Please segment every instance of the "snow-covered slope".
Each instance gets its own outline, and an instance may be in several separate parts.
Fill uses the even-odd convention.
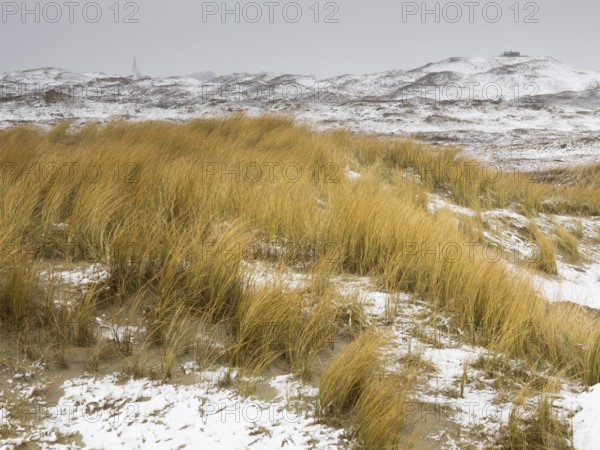
[[[578,71],[550,57],[537,58],[529,57],[470,57],[472,58],[456,57],[433,63],[408,71],[390,71],[377,74],[350,77],[346,75],[332,78],[326,81],[334,83],[345,93],[356,96],[365,95],[391,97],[403,88],[406,90],[414,85],[445,87],[449,89],[458,86],[465,90],[463,98],[467,98],[469,85],[473,87],[474,98],[496,98],[496,93],[491,90],[484,94],[482,89],[487,85],[497,85],[501,87],[503,98],[513,98],[518,95],[554,94],[567,91],[577,91],[600,87],[600,73]],[[454,100],[453,93],[448,93],[447,97]]]
[[[549,57],[454,57],[410,70],[397,70],[365,75],[343,75],[322,80],[306,75],[263,73],[255,74],[243,73],[226,75],[203,81],[190,77],[134,78],[96,73],[79,73],[53,68],[0,73],[0,126],[26,122],[49,124],[69,118],[85,121],[104,121],[112,118],[184,120],[226,114],[239,110],[254,114],[269,112],[293,114],[300,121],[311,123],[320,128],[344,128],[387,135],[412,136],[445,145],[458,145],[489,163],[511,166],[527,164],[556,165],[600,159],[600,73],[579,71]]]

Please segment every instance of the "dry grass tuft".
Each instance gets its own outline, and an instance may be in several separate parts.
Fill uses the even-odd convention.
[[[325,370],[321,377],[319,396],[319,402],[324,413],[331,414],[343,414],[353,409],[363,394],[369,382],[382,375],[382,367],[379,352],[386,341],[382,335],[368,331],[360,335],[339,354]]]
[[[554,231],[556,235],[556,241],[559,249],[563,251],[570,258],[572,262],[579,262],[581,258],[580,253],[578,247],[578,241],[574,234],[573,234],[563,226],[557,224],[554,228]]]
[[[523,399],[517,401],[509,416],[509,421],[503,432],[502,448],[512,450],[528,449],[537,450],[548,450],[552,449],[567,450],[572,450],[571,439],[571,433],[568,425],[558,417],[553,405],[552,397],[548,394],[541,394],[532,409],[530,405],[526,405]]]
[[[529,226],[529,230],[536,248],[536,250],[531,261],[535,268],[552,275],[558,274],[556,261],[557,253],[557,245],[554,241],[544,234],[534,222],[531,222]]]

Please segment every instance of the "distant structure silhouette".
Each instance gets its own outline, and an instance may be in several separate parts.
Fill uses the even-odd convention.
[[[141,78],[141,74],[138,69],[137,64],[137,62],[135,56],[133,60],[132,73],[132,77],[137,78]]]
[[[520,52],[510,51],[504,51],[503,56],[506,57],[520,57],[521,55],[521,53]]]

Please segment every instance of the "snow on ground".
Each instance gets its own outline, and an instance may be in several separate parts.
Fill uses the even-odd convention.
[[[44,421],[23,429],[13,422],[9,406],[0,402],[4,420],[0,426],[10,424],[18,437],[0,437],[0,448],[12,449],[27,442],[37,442],[49,449],[104,448],[212,448],[216,449],[277,448],[331,449],[348,447],[344,431],[316,422],[318,389],[295,379],[292,375],[266,376],[252,381],[271,387],[272,394],[243,396],[232,386],[220,383],[228,369],[201,372],[193,362],[180,366],[187,379],[184,384],[166,383],[144,379],[126,379],[115,374],[96,378],[86,375],[68,379],[61,384],[63,392],[56,404],[48,404]],[[493,378],[486,379],[485,372],[472,366],[480,357],[490,357],[486,349],[468,344],[465,336],[450,334],[451,320],[433,312],[426,303],[407,293],[395,294],[378,291],[371,278],[344,275],[332,277],[332,285],[341,295],[359,300],[375,325],[388,333],[391,339],[385,349],[386,370],[394,373],[409,364],[405,358],[417,356],[432,368],[419,370],[419,386],[411,391],[410,416],[428,423],[423,442],[436,442],[444,449],[461,449],[467,442],[480,449],[487,448],[494,443],[513,406],[512,399],[495,387]],[[579,396],[580,386],[565,384],[559,402],[567,417],[575,411],[576,450],[588,450],[587,443],[599,416],[597,390]],[[249,280],[259,286],[276,280],[291,289],[304,287],[310,280],[307,274],[279,268],[263,262],[245,263],[244,270],[253,275]],[[11,386],[24,399],[35,399],[35,392],[44,390],[22,374],[17,374]],[[120,330],[103,317],[98,323],[108,330]],[[65,279],[77,284],[83,277],[64,275]],[[460,382],[467,370],[463,390]],[[432,424],[427,418],[437,418]]]
[[[469,443],[480,449],[486,448],[494,443],[502,425],[506,425],[512,406],[512,402],[500,400],[500,392],[493,388],[489,379],[487,383],[479,382],[483,374],[469,366],[482,356],[490,356],[484,348],[469,345],[443,331],[449,324],[448,318],[437,316],[437,327],[428,321],[434,314],[424,303],[411,301],[407,298],[402,301],[397,319],[390,326],[392,339],[386,349],[385,360],[389,361],[388,370],[391,374],[406,367],[406,358],[411,356],[430,364],[433,370],[429,375],[426,370],[419,370],[419,377],[426,377],[411,393],[411,405],[408,409],[418,420],[427,422],[427,417],[434,425],[427,437],[431,440],[443,442],[442,448],[457,449]],[[461,395],[460,383],[466,365],[468,375]]]
[[[354,181],[358,180],[361,176],[361,174],[354,171],[348,168],[346,168],[345,171],[346,176],[349,181]]]
[[[429,212],[434,213],[445,210],[448,210],[452,212],[468,216],[475,216],[476,213],[471,209],[454,204],[448,201],[441,196],[436,194],[430,193],[427,208]]]
[[[600,384],[598,384],[578,396],[576,400],[579,410],[575,415],[573,419],[574,446],[576,450],[597,450],[600,445]]]
[[[274,393],[270,398],[253,395],[245,397],[233,388],[218,383],[224,372],[200,372],[195,364],[183,364],[182,372],[195,378],[184,384],[165,383],[143,379],[122,379],[117,374],[96,378],[86,375],[69,379],[62,384],[63,393],[56,405],[48,405],[44,423],[24,428],[13,420],[10,405],[3,401],[4,391],[0,393],[0,426],[8,426],[13,432],[12,437],[0,437],[0,448],[11,449],[28,442],[37,442],[48,448],[224,448],[340,448],[346,445],[344,431],[317,422],[315,413],[318,390],[287,375],[261,378],[261,382],[271,387]],[[391,340],[385,350],[387,370],[394,373],[409,364],[406,358],[417,357],[432,368],[419,371],[418,388],[411,391],[412,407],[420,404],[421,410],[410,409],[411,414],[431,414],[444,420],[428,428],[425,439],[440,443],[440,449],[458,449],[467,443],[482,449],[493,445],[514,406],[512,399],[494,385],[495,378],[486,378],[485,371],[473,365],[478,359],[492,357],[484,348],[471,345],[459,335],[452,334],[449,319],[434,313],[426,303],[407,293],[393,294],[379,291],[370,278],[342,275],[331,278],[332,285],[341,295],[358,300],[375,325],[390,334]],[[550,301],[566,300],[600,309],[600,262],[595,261],[574,265],[558,258],[559,276],[553,278],[527,272]],[[565,383],[555,402],[566,420],[572,418],[575,450],[595,450],[600,439],[600,384],[581,394],[581,385]],[[519,248],[523,257],[527,256],[527,242],[520,231],[528,225],[529,219],[506,208],[480,213],[483,222],[502,221],[501,231],[484,230],[485,238],[506,248]],[[278,282],[287,289],[299,289],[311,283],[309,274],[256,261],[243,263],[243,269],[249,274],[248,283],[255,286]],[[107,271],[100,263],[85,267],[44,273],[66,285],[83,286],[106,278]],[[554,221],[570,227],[579,219],[585,236],[590,237],[597,228],[597,218],[587,219],[541,215],[535,219],[543,230],[549,231]],[[34,399],[43,386],[31,383],[32,374],[16,373],[7,385],[24,399]],[[447,209],[458,216],[475,217],[475,211],[452,204],[442,196],[433,194],[428,205],[432,213]],[[139,332],[137,328],[112,323],[110,318],[100,317],[96,320],[108,339],[123,339],[130,331]],[[285,252],[284,244],[270,243],[269,252]],[[595,249],[586,247],[582,251],[589,259],[596,254]],[[509,264],[514,270],[522,270],[516,265]]]
[[[287,398],[280,388],[275,399],[269,402],[253,397],[244,398],[233,390],[215,386],[214,379],[186,386],[160,383],[147,380],[130,380],[122,384],[112,375],[101,379],[81,378],[70,380],[64,384],[64,394],[58,403],[62,405],[71,407],[70,416],[60,417],[55,426],[60,433],[66,434],[79,433],[86,448],[109,449],[143,449],[186,448],[245,449],[254,447],[263,449],[302,448],[336,448],[343,432],[316,423],[310,416],[294,406],[293,396],[299,394],[294,389]],[[276,386],[298,387],[288,383],[287,377],[279,377],[272,382]]]
[[[409,419],[426,426],[422,427],[422,445],[434,442],[443,449],[461,449],[468,445],[477,449],[491,448],[497,443],[502,427],[508,424],[509,415],[515,406],[507,390],[495,386],[495,377],[489,378],[484,370],[475,365],[482,358],[503,357],[490,354],[485,348],[467,344],[468,336],[450,335],[451,320],[434,313],[425,302],[419,300],[408,294],[390,294],[376,291],[369,284],[368,278],[357,278],[353,281],[347,282],[341,291],[347,295],[358,294],[366,309],[381,328],[390,333],[391,338],[383,353],[388,373],[399,373],[411,364],[410,360],[421,360],[432,367],[419,366],[416,387],[411,390],[406,409]],[[557,408],[562,417],[567,421],[578,406],[577,397],[582,387],[575,383],[562,382],[563,388],[557,396]],[[521,362],[505,359],[508,365],[519,369]],[[461,380],[464,375],[464,385],[461,390]]]
[[[370,315],[382,329],[390,333],[391,338],[384,351],[384,359],[389,373],[398,373],[407,367],[406,358],[411,356],[425,361],[432,366],[433,372],[428,375],[426,369],[419,369],[419,377],[423,378],[417,388],[412,390],[406,408],[409,419],[427,425],[423,442],[437,442],[443,449],[458,449],[467,442],[481,449],[494,442],[501,426],[505,424],[512,405],[509,401],[502,403],[497,400],[498,394],[489,384],[479,385],[473,382],[467,382],[463,397],[458,396],[458,381],[462,375],[465,363],[472,363],[487,353],[485,349],[469,345],[451,336],[441,328],[448,328],[450,322],[446,317],[436,316],[437,326],[433,325],[430,320],[435,315],[425,302],[417,300],[410,294],[393,294],[375,291],[367,278],[358,278],[345,283],[341,290],[344,295],[356,295]],[[476,428],[478,432],[477,440],[468,434]],[[471,381],[478,379],[477,375],[473,375],[474,369],[470,369]],[[478,430],[482,425],[485,431]]]
[[[99,330],[96,337],[100,337],[117,342],[126,343],[133,343],[137,335],[146,331],[147,330],[143,327],[131,324],[126,324],[122,325],[115,323],[111,323],[104,318],[98,317],[96,319],[96,324]]]
[[[101,263],[85,264],[80,263],[75,265],[60,265],[56,267],[52,265],[42,269],[39,273],[40,278],[49,284],[53,285],[56,289],[54,303],[57,305],[71,307],[76,299],[80,297],[81,292],[87,291],[88,287],[93,284],[102,282],[108,279],[110,275],[107,267]]]
[[[50,274],[61,282],[76,285],[87,285],[105,280],[109,278],[109,272],[102,264],[97,263],[84,268],[80,270],[65,270]]]
[[[558,277],[548,278],[536,274],[532,274],[533,281],[550,301],[570,301],[588,307],[596,309],[600,309],[600,263],[587,264],[575,267],[558,261]]]
[[[170,384],[144,379],[121,380],[116,374],[98,378],[84,376],[65,381],[62,386],[64,393],[56,403],[49,404],[33,428],[26,430],[22,428],[20,437],[0,438],[0,449],[11,449],[28,442],[44,442],[49,449],[168,449],[185,448],[238,449],[258,448],[265,449],[297,448],[314,449],[342,448],[345,441],[344,430],[331,428],[315,421],[315,389],[308,387],[286,375],[272,378],[269,382],[275,393],[270,401],[256,396],[243,397],[233,389],[217,385],[225,371],[197,372],[193,384]],[[10,414],[5,412],[3,426],[11,422]]]
[[[286,289],[292,290],[301,288],[305,286],[309,283],[310,279],[308,275],[291,271],[286,269],[276,270],[268,264],[258,261],[248,262],[242,260],[242,267],[247,274],[248,286],[254,286],[258,288],[272,284],[277,283]],[[286,251],[281,247],[277,247],[277,251]]]
[[[106,266],[100,263],[95,263],[91,264],[81,264],[68,268],[64,264],[57,267],[53,266],[40,271],[39,274],[44,280],[60,285],[75,287],[85,287],[91,284],[101,282],[107,280],[110,275]]]

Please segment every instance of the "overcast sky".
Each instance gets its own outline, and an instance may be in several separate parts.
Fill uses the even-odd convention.
[[[0,72],[52,66],[78,71],[97,71],[129,75],[134,54],[141,72],[147,75],[180,75],[211,70],[218,74],[265,71],[310,74],[322,77],[346,73],[366,73],[394,69],[408,69],[452,56],[492,56],[506,49],[518,50],[531,56],[552,56],[579,69],[600,71],[600,25],[600,2],[589,0],[545,0],[537,2],[500,1],[496,2],[459,0],[455,2],[378,0],[307,1],[207,2],[184,0],[100,1],[96,2],[59,0],[55,2],[20,0],[16,2],[1,2],[2,16],[0,23]],[[223,18],[222,5],[232,11]],[[422,17],[424,8],[433,11]]]

